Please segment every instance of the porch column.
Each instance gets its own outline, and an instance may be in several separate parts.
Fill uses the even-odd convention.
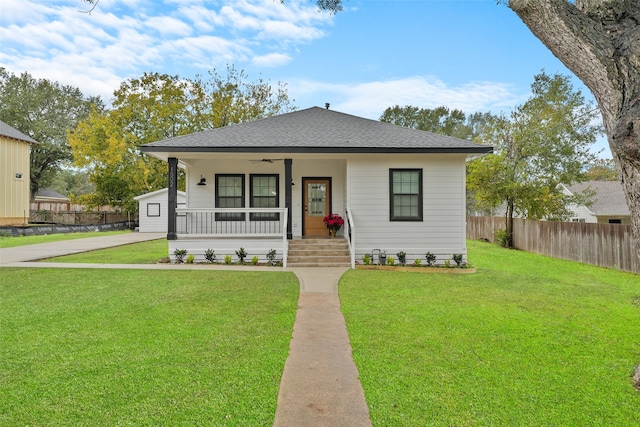
[[[167,240],[177,240],[176,227],[176,218],[177,196],[177,172],[178,162],[177,158],[168,158],[168,229]]]
[[[292,173],[292,159],[284,159],[285,173],[285,206],[287,209],[287,239],[292,240],[292,180],[293,182]]]

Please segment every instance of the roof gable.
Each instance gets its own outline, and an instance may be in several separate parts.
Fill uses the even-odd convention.
[[[398,126],[317,107],[307,109],[258,120],[172,138],[143,145],[142,152],[235,152],[352,153],[369,152],[390,153],[405,152],[488,153],[492,151],[491,147],[452,137]]]
[[[38,190],[35,197],[36,200],[41,199],[52,199],[68,201],[70,200],[64,195],[51,188],[44,188]]]

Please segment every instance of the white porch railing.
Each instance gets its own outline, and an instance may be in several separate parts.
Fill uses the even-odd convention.
[[[243,239],[260,238],[277,238],[282,240],[282,247],[283,265],[286,269],[288,250],[287,228],[288,224],[288,210],[284,208],[245,208],[231,209],[181,208],[176,208],[176,232],[178,239],[201,238],[239,238]]]
[[[355,230],[353,218],[350,209],[346,208],[345,211],[346,220],[345,223],[345,228],[344,232],[348,242],[350,254],[350,258],[351,268],[355,270]]]
[[[286,237],[287,229],[287,208],[264,209],[250,208],[226,209],[186,208],[176,208],[176,234],[180,237],[267,237]]]

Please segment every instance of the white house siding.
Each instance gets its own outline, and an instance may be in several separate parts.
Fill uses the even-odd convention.
[[[424,255],[428,251],[436,255],[439,263],[451,258],[453,254],[462,254],[466,260],[465,177],[465,157],[460,155],[420,155],[406,156],[363,156],[350,158],[348,166],[350,207],[355,223],[356,260],[361,261],[363,253],[371,253],[372,249],[380,249],[397,259],[396,254],[401,251],[407,252],[407,263],[419,257],[424,261]],[[423,169],[423,222],[390,222],[389,217],[389,172],[391,168]]]
[[[598,221],[597,217],[593,213],[590,209],[583,205],[579,205],[571,204],[568,208],[572,213],[570,221],[575,222],[597,223]]]
[[[168,189],[163,189],[133,198],[139,202],[139,232],[168,232]],[[178,207],[184,207],[186,202],[186,197],[185,193],[180,191],[177,199]],[[154,215],[159,212],[159,216]],[[152,216],[147,215],[151,212]]]
[[[376,249],[385,250],[389,256],[396,257],[397,252],[406,251],[408,263],[417,258],[423,259],[427,251],[435,253],[440,263],[456,254],[462,254],[466,260],[465,171],[465,156],[449,154],[385,155],[331,155],[315,158],[311,155],[269,154],[272,159],[292,158],[292,229],[294,238],[302,237],[303,195],[302,177],[330,177],[332,181],[332,212],[344,215],[345,207],[349,206],[355,222],[356,260],[361,261],[362,255]],[[279,174],[280,207],[285,207],[284,161],[264,162],[251,162],[248,158],[231,157],[222,159],[181,159],[187,166],[187,208],[215,208],[215,174],[245,174],[245,205],[249,208],[250,174]],[[423,169],[423,222],[389,222],[389,172],[391,168]],[[177,248],[193,253],[198,261],[203,261],[205,249],[213,249],[221,262],[226,254],[236,259],[235,251],[244,246],[250,257],[257,255],[262,263],[270,249],[276,249],[281,260],[283,247],[281,239],[235,239],[181,239],[169,242],[169,256]],[[202,176],[206,179],[206,186],[197,185]],[[255,160],[266,156],[256,155]]]
[[[244,248],[248,255],[244,262],[250,262],[254,256],[258,256],[259,262],[264,263],[268,261],[266,254],[271,250],[276,249],[276,260],[282,261],[283,257],[283,240],[275,238],[271,239],[262,238],[260,239],[228,239],[188,239],[168,240],[169,256],[173,262],[175,259],[174,251],[177,249],[186,250],[188,254],[194,254],[194,262],[206,262],[204,255],[207,249],[215,250],[216,262],[223,263],[226,255],[232,256],[232,262],[237,262],[238,258],[235,253],[241,248]]]

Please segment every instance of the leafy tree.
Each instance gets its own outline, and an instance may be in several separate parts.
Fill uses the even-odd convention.
[[[286,90],[281,84],[275,89],[266,81],[246,82],[246,74],[228,66],[224,77],[215,70],[211,71],[208,79],[199,78],[191,80],[165,74],[145,73],[139,78],[124,81],[114,95],[113,108],[108,112],[95,111],[71,133],[69,138],[73,151],[76,166],[88,169],[91,182],[95,185],[95,192],[84,197],[82,203],[91,206],[108,204],[127,211],[136,211],[135,196],[166,187],[167,175],[166,164],[141,152],[140,146],[147,143],[272,115],[291,109]]]
[[[58,172],[48,185],[48,187],[53,189],[69,197],[70,199],[74,199],[75,197],[93,192],[94,188],[93,184],[89,180],[88,174],[83,171],[78,171],[70,169],[63,169]]]
[[[617,173],[615,162],[611,159],[596,159],[588,168],[586,172],[586,176],[587,180],[604,181],[618,181],[619,177]]]
[[[380,117],[380,121],[411,128],[430,132],[439,133],[464,139],[471,139],[473,135],[473,130],[471,126],[467,124],[467,118],[464,112],[456,109],[451,110],[443,105],[434,109],[425,109],[412,106],[401,107],[397,105],[396,106],[387,108]]]
[[[36,140],[40,143],[32,147],[30,158],[31,162],[30,168],[31,198],[35,196],[39,188],[48,186],[62,165],[72,160],[72,154],[67,139],[67,132],[76,127],[79,122],[87,118],[92,108],[100,112],[104,107],[99,97],[85,97],[78,88],[64,85],[44,79],[36,79],[26,72],[16,76],[3,68],[0,68],[0,119]]]
[[[640,259],[640,40],[640,1],[633,0],[509,0],[509,6],[541,41],[592,91],[598,103],[611,150],[624,189],[631,214],[632,230],[637,255]]]
[[[532,95],[523,105],[519,106],[507,117],[503,115],[495,118],[484,128],[482,140],[494,146],[494,153],[471,163],[468,178],[468,186],[475,192],[478,203],[484,206],[494,208],[502,205],[506,206],[506,245],[512,246],[513,218],[515,214],[532,219],[568,217],[567,204],[578,200],[568,198],[556,189],[559,183],[579,182],[585,180],[584,169],[596,156],[588,150],[601,130],[592,124],[597,112],[594,107],[584,101],[580,91],[574,91],[568,77],[559,75],[549,76],[542,72],[535,77],[532,87]]]

